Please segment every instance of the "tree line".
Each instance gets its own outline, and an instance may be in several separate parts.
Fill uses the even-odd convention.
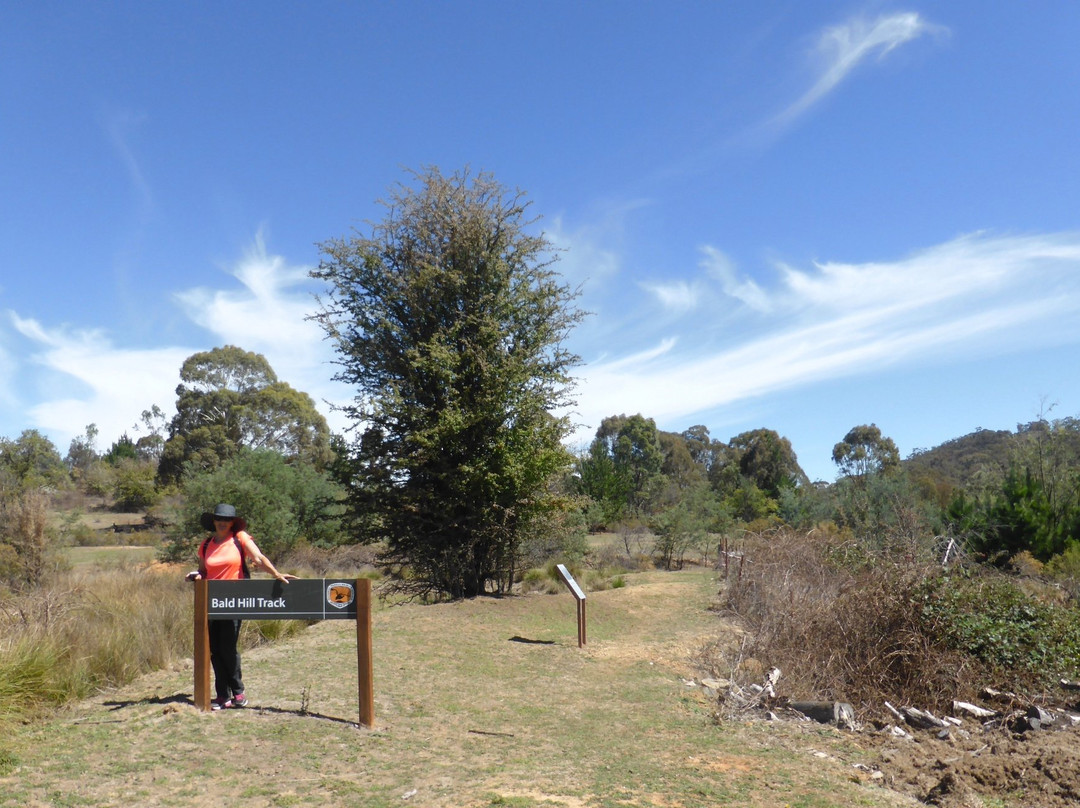
[[[702,424],[677,433],[659,430],[645,413],[605,417],[589,446],[575,453],[564,444],[573,427],[565,413],[574,402],[573,370],[581,360],[565,347],[568,335],[586,314],[575,307],[578,294],[556,271],[557,250],[536,228],[527,198],[484,173],[448,175],[427,167],[390,192],[383,221],[320,245],[322,260],[310,274],[325,285],[313,316],[337,350],[337,379],[355,390],[344,410],[352,428],[333,435],[309,395],[280,380],[265,357],[230,344],[195,354],[183,362],[171,420],[156,403],[142,413],[140,423],[101,452],[93,423],[72,442],[65,457],[36,429],[0,441],[0,578],[12,585],[45,575],[44,547],[58,539],[44,515],[46,493],[75,487],[121,510],[165,509],[162,558],[175,561],[190,556],[201,512],[217,501],[232,501],[258,529],[261,545],[273,558],[304,542],[319,547],[358,543],[376,544],[389,579],[406,595],[454,598],[509,591],[527,567],[552,557],[581,558],[588,531],[608,530],[627,537],[625,546],[668,568],[709,558],[723,539],[784,525],[849,537],[868,553],[905,545],[927,549],[951,538],[988,563],[1003,565],[1020,554],[1058,565],[1080,564],[1080,474],[1080,425],[1072,419],[1031,423],[969,477],[959,481],[935,468],[924,451],[903,462],[894,443],[874,424],[855,425],[834,447],[835,483],[810,483],[788,439],[764,427],[719,440]]]

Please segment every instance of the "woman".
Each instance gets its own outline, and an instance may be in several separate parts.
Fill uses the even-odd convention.
[[[204,513],[200,521],[202,527],[214,532],[201,543],[198,552],[199,570],[188,574],[188,580],[234,580],[249,577],[247,562],[265,571],[284,584],[296,577],[280,573],[260,550],[246,530],[246,521],[237,516],[235,506],[223,503],[217,505],[213,513]],[[237,646],[242,620],[212,619],[208,621],[211,664],[215,675],[216,697],[211,706],[213,710],[245,707],[248,703],[241,675],[241,660]]]

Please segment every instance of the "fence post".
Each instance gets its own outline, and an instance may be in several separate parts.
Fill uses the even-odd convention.
[[[371,583],[371,579],[355,579],[355,590],[357,601],[356,620],[358,667],[359,713],[359,724],[371,728],[374,724],[374,702],[372,646]]]
[[[194,615],[194,701],[196,708],[202,711],[209,711],[211,706],[210,691],[210,654],[208,624],[208,581],[204,579],[195,580]]]

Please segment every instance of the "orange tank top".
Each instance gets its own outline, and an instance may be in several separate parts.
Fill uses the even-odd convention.
[[[247,543],[251,541],[251,536],[242,531],[219,542],[213,537],[203,542],[200,552],[206,572],[206,578],[212,580],[238,580],[243,578],[243,559],[241,555],[240,547],[245,546],[245,555],[249,552],[246,548]]]

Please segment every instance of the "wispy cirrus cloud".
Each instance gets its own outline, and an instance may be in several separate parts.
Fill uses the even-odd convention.
[[[333,429],[341,429],[346,426],[330,407],[348,401],[353,393],[342,384],[331,380],[336,371],[334,350],[321,327],[308,318],[318,310],[314,294],[319,289],[309,277],[309,267],[291,264],[283,256],[268,254],[261,231],[244,255],[226,271],[240,283],[240,288],[222,289],[196,288],[175,293],[175,298],[190,319],[216,337],[215,345],[232,344],[265,355],[281,380],[312,396]]]
[[[675,313],[683,313],[691,310],[697,306],[701,298],[701,292],[697,285],[688,283],[684,281],[677,281],[672,283],[654,283],[642,282],[638,285],[656,298],[665,310]]]
[[[987,356],[1049,344],[1080,342],[1080,232],[1023,236],[966,235],[895,261],[861,263],[823,262],[804,270],[778,266],[778,283],[743,305],[759,317],[754,329],[745,333],[723,333],[726,323],[714,324],[705,316],[681,324],[683,339],[669,338],[652,350],[638,349],[625,356],[613,355],[586,366],[580,374],[578,416],[585,437],[607,416],[617,412],[642,412],[659,420],[682,418],[781,390],[874,371],[893,364],[908,365]],[[730,280],[720,279],[720,286],[730,295]]]
[[[714,247],[707,245],[701,249],[703,256],[699,265],[710,277],[719,282],[722,293],[741,301],[751,308],[763,312],[768,311],[772,306],[767,294],[749,277],[739,277],[734,263],[725,253]]]
[[[39,370],[22,369],[23,377],[42,376],[51,381],[44,382],[54,393],[28,408],[30,426],[46,433],[62,453],[72,438],[81,433],[88,424],[96,424],[104,441],[110,443],[126,432],[130,433],[141,412],[156,404],[167,410],[171,409],[182,361],[194,351],[185,348],[129,349],[117,347],[103,329],[74,330],[63,327],[46,327],[37,320],[10,313],[10,319],[15,330],[35,346],[28,362]]]
[[[880,60],[899,47],[925,35],[946,33],[947,29],[930,23],[916,12],[903,12],[868,20],[862,17],[856,17],[824,29],[816,39],[813,55],[818,63],[815,79],[806,92],[769,122],[772,129],[782,129],[804,114],[839,86],[844,80],[869,59],[875,56]]]
[[[182,362],[194,353],[230,343],[264,355],[282,380],[311,396],[334,430],[347,426],[326,402],[343,404],[351,393],[333,380],[333,350],[318,325],[306,319],[316,307],[306,267],[291,264],[282,257],[268,253],[260,233],[242,257],[225,270],[239,282],[239,288],[221,289],[197,288],[176,292],[173,297],[191,321],[206,331],[208,338],[192,345],[141,349],[121,347],[105,329],[80,330],[43,325],[40,321],[9,313],[13,330],[31,343],[28,365],[18,371],[37,380],[36,403],[24,409],[32,427],[43,430],[61,450],[90,423],[98,425],[102,442],[109,443],[131,429],[142,411],[155,404],[171,416]]]
[[[318,351],[324,334],[318,325],[306,318],[315,311],[314,286],[308,276],[309,267],[290,264],[284,257],[268,254],[261,231],[241,258],[224,270],[239,282],[240,286],[227,289],[196,288],[175,292],[174,298],[191,320],[228,343],[258,352],[271,351],[288,358],[289,365],[305,364]]]

